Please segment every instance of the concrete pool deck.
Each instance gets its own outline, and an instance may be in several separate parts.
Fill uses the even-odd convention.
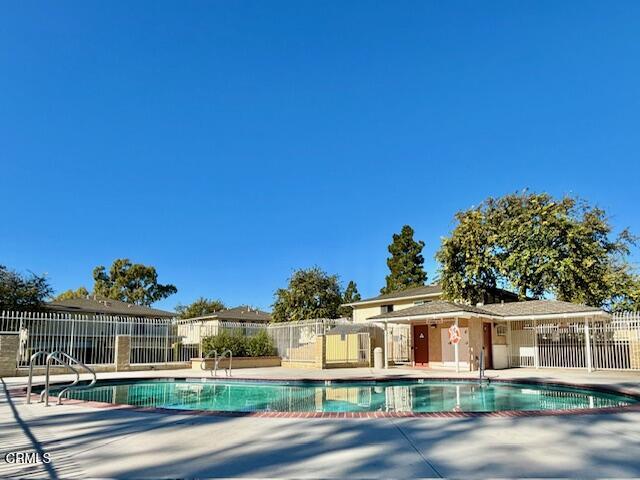
[[[92,408],[76,404],[46,407],[40,404],[26,405],[24,397],[8,396],[9,388],[26,384],[26,377],[4,378],[0,390],[0,477],[136,477],[286,477],[290,478],[347,477],[359,478],[418,477],[640,477],[640,412],[547,417],[503,418],[454,418],[314,419],[198,416]],[[264,368],[233,371],[235,378],[338,378],[389,377],[396,378],[457,376],[449,370],[421,370],[395,368],[384,371],[368,369],[312,370]],[[640,392],[640,373],[567,371],[522,369],[487,372],[493,376],[616,386]],[[204,376],[201,372],[188,370],[98,374],[99,379]],[[52,460],[50,464],[18,465],[5,463],[5,454],[10,451],[48,452]]]

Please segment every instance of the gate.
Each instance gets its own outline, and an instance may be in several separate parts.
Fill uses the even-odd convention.
[[[507,324],[508,330],[507,337],[509,356],[509,365],[514,367],[604,369],[611,370],[640,370],[640,314],[626,312],[613,315],[612,321],[582,322],[584,321],[558,322],[514,321]]]

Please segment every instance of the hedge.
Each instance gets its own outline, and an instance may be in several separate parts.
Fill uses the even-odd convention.
[[[257,334],[249,337],[239,332],[235,331],[229,332],[223,329],[219,334],[203,338],[203,354],[206,355],[214,350],[220,354],[227,349],[231,350],[233,357],[259,357],[276,355],[277,351],[271,338],[264,329]]]

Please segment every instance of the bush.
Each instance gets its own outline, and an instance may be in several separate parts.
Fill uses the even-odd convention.
[[[265,330],[261,330],[257,335],[248,338],[246,349],[247,356],[254,357],[272,356],[276,354],[276,349],[273,344],[272,340]]]
[[[211,336],[203,339],[203,354],[206,355],[215,350],[220,354],[227,349],[231,350],[233,357],[242,357],[246,355],[247,338],[240,333],[235,332],[231,333],[223,330],[217,335]]]
[[[220,354],[227,349],[231,350],[233,357],[254,357],[271,356],[276,354],[276,350],[271,339],[265,330],[260,331],[256,336],[248,337],[239,332],[233,331],[231,333],[223,329],[218,335],[203,338],[203,354],[206,355],[214,350]]]

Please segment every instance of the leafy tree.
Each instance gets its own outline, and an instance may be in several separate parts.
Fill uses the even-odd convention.
[[[226,308],[225,304],[219,299],[208,299],[203,297],[202,296],[189,305],[179,305],[176,307],[176,311],[182,319],[192,318],[205,316],[224,309]]]
[[[71,299],[86,298],[90,295],[89,291],[84,287],[82,286],[75,290],[70,289],[61,293],[54,298],[54,300],[59,301]]]
[[[521,298],[541,298],[552,295],[561,300],[596,306],[611,306],[617,298],[632,290],[632,274],[627,259],[630,247],[636,241],[626,230],[611,240],[612,229],[604,211],[572,197],[556,199],[547,194],[533,194],[525,191],[495,199],[489,198],[477,207],[456,214],[457,224],[450,237],[444,239],[436,257],[441,263],[441,279],[445,296],[452,299],[461,299],[473,302],[482,301],[490,290],[498,285],[514,289]]]
[[[272,316],[274,322],[295,321],[317,318],[338,318],[342,298],[338,275],[329,275],[318,267],[308,268],[295,271],[289,280],[287,288],[276,290]]]
[[[494,240],[483,214],[476,210],[456,213],[458,224],[451,237],[443,239],[441,248],[435,257],[441,262],[440,280],[445,296],[451,299],[463,299],[476,302],[484,298],[485,294],[496,287],[496,261],[491,246]]]
[[[361,296],[354,281],[350,281],[342,295],[342,302],[343,304],[356,302],[361,300]],[[339,315],[342,317],[346,317],[351,318],[353,314],[353,307],[346,307],[341,306],[339,310]]]
[[[53,291],[48,281],[45,276],[39,276],[32,273],[28,275],[23,275],[4,266],[0,265],[0,311],[5,310],[13,311],[18,310],[26,310],[35,311],[43,308],[45,300],[52,295]]]
[[[424,258],[421,253],[425,243],[421,240],[416,242],[413,237],[415,231],[408,225],[404,225],[399,235],[394,233],[392,242],[387,249],[391,255],[387,260],[387,264],[389,268],[390,272],[386,277],[386,286],[381,289],[381,293],[388,293],[414,287],[423,286],[427,279],[427,275],[423,268]]]
[[[158,283],[156,269],[152,266],[146,266],[142,264],[132,264],[128,258],[115,260],[107,274],[105,267],[101,266],[96,267],[93,272],[94,282],[94,294],[101,296],[134,304],[148,306],[177,292],[177,288],[171,284],[163,285]]]
[[[622,282],[618,284],[616,291],[618,293],[612,298],[611,305],[611,310],[616,311],[629,311],[640,312],[640,276],[636,274],[628,274],[627,276],[617,277]]]

